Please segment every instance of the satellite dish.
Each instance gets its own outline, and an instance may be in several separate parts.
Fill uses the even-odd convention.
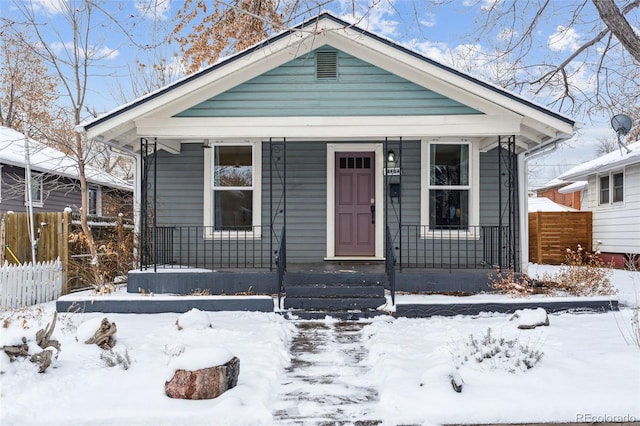
[[[633,120],[628,116],[623,114],[619,114],[614,116],[611,120],[611,124],[613,129],[615,130],[618,135],[624,135],[628,134],[631,129],[633,125]]]
[[[622,154],[622,148],[626,149],[627,154],[631,152],[627,146],[622,142],[621,136],[627,135],[633,126],[633,120],[628,116],[623,114],[619,114],[612,117],[611,122],[612,128],[616,131],[617,135],[618,143]]]

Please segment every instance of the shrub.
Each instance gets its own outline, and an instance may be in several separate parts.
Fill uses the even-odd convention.
[[[551,290],[555,290],[559,292],[577,296],[606,295],[614,294],[615,290],[610,281],[611,272],[611,268],[606,268],[598,250],[592,251],[586,250],[579,245],[575,251],[567,247],[566,259],[566,263],[562,265],[557,273],[553,274],[543,274],[543,281],[551,282]]]
[[[514,296],[526,296],[534,292],[534,287],[531,281],[525,274],[518,274],[511,268],[503,272],[498,269],[496,270],[495,274],[489,274],[490,286],[500,292]]]
[[[527,344],[523,344],[517,339],[507,339],[503,337],[495,337],[492,333],[492,329],[489,327],[484,335],[478,338],[471,334],[469,338],[457,352],[463,353],[454,353],[454,358],[460,366],[471,361],[475,361],[480,364],[489,364],[491,369],[502,369],[512,373],[524,372],[534,367],[542,358],[545,353]]]

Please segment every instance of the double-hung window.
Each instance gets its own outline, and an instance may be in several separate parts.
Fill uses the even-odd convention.
[[[469,144],[430,144],[429,149],[429,230],[452,229],[468,229],[469,222],[470,178]]]
[[[210,226],[213,232],[206,233],[209,237],[224,233],[226,237],[233,231],[242,232],[244,238],[249,233],[259,237],[260,215],[260,169],[259,165],[260,157],[260,144],[233,144],[219,143],[205,150],[206,183],[205,190],[205,225]]]
[[[477,204],[478,178],[477,164],[478,160],[477,151],[470,142],[423,142],[422,149],[422,187],[421,222],[423,226],[422,237],[433,235],[443,236],[442,232],[446,230],[448,235],[460,237],[459,231],[472,239],[476,236],[472,229],[478,218],[479,208]]]
[[[622,203],[624,200],[624,174],[621,170],[620,172],[614,172],[606,175],[602,175],[598,177],[599,189],[599,205],[606,205],[618,203]]]

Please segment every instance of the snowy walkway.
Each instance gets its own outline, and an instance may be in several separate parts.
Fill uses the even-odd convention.
[[[380,423],[370,414],[374,412],[378,397],[376,390],[367,382],[368,368],[363,363],[367,353],[361,341],[364,324],[356,322],[300,322],[296,324],[298,332],[291,345],[291,364],[285,375],[278,400],[275,404],[274,416],[276,424],[342,424],[375,425]]]

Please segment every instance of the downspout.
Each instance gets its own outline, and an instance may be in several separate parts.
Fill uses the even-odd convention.
[[[519,182],[524,182],[524,191],[519,191],[519,212],[520,234],[522,237],[520,241],[520,270],[526,273],[525,265],[529,263],[529,232],[528,209],[528,161],[537,157],[551,153],[557,150],[558,143],[567,139],[565,136],[559,136],[554,139],[542,147],[538,146],[524,151],[517,156],[518,166],[518,178]]]
[[[32,198],[32,181],[30,157],[29,137],[26,123],[25,125],[24,137],[25,153],[26,188],[26,199],[28,211],[29,223],[29,236],[31,248],[32,262],[34,266],[36,263],[36,246],[34,227],[33,201]]]

